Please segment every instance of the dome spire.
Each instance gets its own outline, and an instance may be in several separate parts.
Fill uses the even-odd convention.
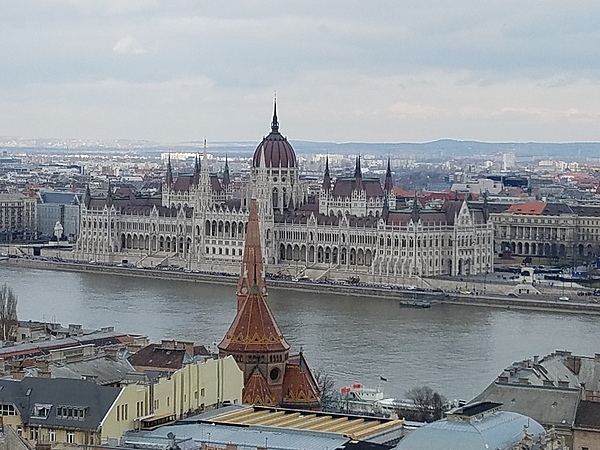
[[[277,115],[277,114],[276,93],[275,91],[274,102],[274,110],[272,122],[271,127],[272,125],[272,132],[278,132],[279,130],[279,125]]]

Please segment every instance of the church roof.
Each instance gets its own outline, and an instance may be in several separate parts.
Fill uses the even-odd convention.
[[[230,353],[247,352],[251,353],[274,352],[289,350],[289,346],[279,328],[270,309],[267,304],[262,294],[258,292],[253,292],[246,298],[220,344],[219,349]]]
[[[257,368],[245,384],[242,394],[242,402],[245,404],[267,406],[276,406],[278,403],[271,391],[264,377]]]
[[[290,357],[286,366],[283,383],[283,393],[282,406],[293,408],[312,409],[319,406],[320,402],[317,384],[306,362],[302,353]]]
[[[245,246],[239,279],[237,287],[237,313],[225,336],[219,346],[222,351],[229,352],[272,352],[289,350],[289,346],[279,328],[272,313],[265,300],[266,291],[260,233],[258,219],[258,209],[256,200],[251,200]]]
[[[243,302],[243,298],[251,292],[252,288],[256,286],[261,294],[267,294],[261,242],[257,202],[253,199],[250,203],[245,243],[240,275],[237,286],[238,311]]]

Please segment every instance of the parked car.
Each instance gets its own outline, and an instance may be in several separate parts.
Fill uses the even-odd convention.
[[[560,298],[559,296],[559,301],[569,301],[569,297],[567,296],[561,296]]]

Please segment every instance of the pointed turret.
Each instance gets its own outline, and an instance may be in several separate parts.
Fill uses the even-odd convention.
[[[363,190],[362,172],[360,156],[357,156],[354,174],[355,180],[355,189],[358,190]]]
[[[228,158],[226,154],[224,171],[223,172],[223,183],[222,183],[224,188],[227,189],[231,182],[230,179],[230,175],[228,163]]]
[[[193,184],[197,186],[199,182],[200,174],[200,167],[199,158],[197,154],[195,157],[195,162],[193,178]]]
[[[91,199],[91,194],[89,184],[87,184],[86,187],[86,189],[83,201],[84,201],[84,205],[88,208],[90,207]]]
[[[330,175],[329,166],[328,156],[327,154],[326,161],[325,170],[323,179],[323,183],[322,186],[325,191],[327,191],[331,190],[331,179]]]
[[[250,203],[246,237],[240,276],[238,282],[237,286],[238,312],[254,286],[258,287],[258,292],[263,295],[267,294],[267,290],[264,273],[263,259],[259,227],[258,208],[257,201],[253,198]]]
[[[245,400],[260,405],[272,406],[280,403],[283,396],[282,390],[289,347],[265,299],[266,287],[263,268],[257,202],[251,199],[247,232],[241,272],[238,284],[237,302],[238,306],[236,316],[218,347],[220,356],[233,355],[244,374],[245,385],[242,396]]]
[[[166,181],[167,186],[171,187],[173,182],[173,176],[171,162],[170,153],[168,156],[167,166]]]
[[[382,212],[382,218],[383,218],[386,223],[389,215],[389,202],[387,192],[386,193],[384,199],[383,207]]]
[[[274,100],[274,110],[273,117],[271,125],[272,129],[272,132],[276,133],[279,132],[279,127],[277,113],[277,108],[276,97]]]
[[[113,202],[113,194],[112,187],[110,179],[108,181],[108,186],[106,202],[106,206],[110,208],[112,206]]]
[[[489,208],[488,197],[489,193],[487,188],[483,194],[483,203],[482,214],[483,212],[484,221],[487,223],[489,219]]]
[[[391,161],[389,155],[388,157],[387,168],[385,178],[384,188],[385,192],[389,194],[392,191],[393,187],[393,182],[391,168]]]
[[[420,217],[419,210],[419,202],[418,200],[416,190],[415,193],[414,200],[413,202],[411,214],[411,218],[415,226],[418,222]]]

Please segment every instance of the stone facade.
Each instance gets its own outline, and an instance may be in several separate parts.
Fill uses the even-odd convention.
[[[342,279],[354,276],[366,281],[394,284],[408,284],[411,277],[475,274],[493,270],[493,228],[484,211],[473,210],[463,201],[448,201],[439,209],[424,208],[415,200],[407,205],[395,197],[389,163],[385,181],[363,175],[358,157],[353,176],[331,180],[328,163],[321,188],[316,198],[309,194],[308,184],[301,178],[292,146],[279,132],[279,125],[275,112],[270,133],[264,138],[255,151],[249,176],[236,191],[230,181],[227,163],[222,178],[209,172],[206,157],[196,163],[193,174],[174,177],[169,162],[161,196],[144,198],[124,189],[112,190],[105,196],[93,198],[88,190],[81,207],[81,233],[76,252],[78,259],[111,263],[126,262],[144,266],[175,265],[190,270],[238,273],[240,265],[247,223],[249,199],[257,199],[264,261],[268,272],[315,278],[324,277]]]
[[[0,193],[0,240],[6,241],[29,238],[36,232],[36,209],[37,203],[35,198],[18,193]]]
[[[540,256],[572,260],[592,260],[600,255],[600,207],[584,205],[569,205],[562,203],[533,202],[508,206],[504,211],[491,213],[490,217],[496,229],[495,240],[495,250],[498,254],[509,248],[513,254],[524,256]]]

